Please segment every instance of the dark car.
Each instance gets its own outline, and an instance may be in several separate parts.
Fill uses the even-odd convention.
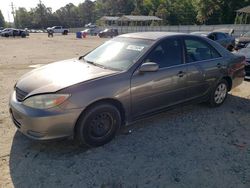
[[[246,74],[245,78],[249,80],[250,78],[250,42],[247,46],[246,44],[246,47],[241,49],[236,52],[236,54],[244,55],[246,57],[247,65],[245,67]]]
[[[235,47],[237,50],[243,48],[249,43],[250,43],[250,31],[246,33],[241,35],[241,36],[235,39]]]
[[[3,30],[2,30],[0,34],[1,34],[2,37],[8,37],[12,36],[10,37],[15,37],[19,36],[23,38],[24,38],[29,35],[28,31],[26,30],[11,28],[7,28]]]
[[[82,143],[92,146],[100,146],[110,141],[116,134],[120,128],[142,118],[170,108],[177,105],[189,103],[197,103],[207,101],[211,106],[216,107],[222,105],[226,98],[229,91],[243,82],[245,74],[245,57],[231,53],[220,45],[215,42],[204,37],[178,33],[158,32],[143,32],[121,35],[106,42],[89,53],[75,60],[67,60],[47,65],[34,70],[26,74],[17,81],[10,99],[10,111],[12,119],[19,131],[31,138],[39,140],[46,140],[65,137],[75,137]]]
[[[101,30],[102,29],[97,28],[99,27],[95,27],[93,28],[89,28],[82,31],[81,32],[81,33],[85,33],[85,35],[97,36]]]
[[[112,37],[118,36],[118,30],[116,29],[106,29],[104,30],[99,32],[98,36],[101,38],[105,38],[109,37],[113,38]]]
[[[227,33],[214,31],[215,32],[194,32],[190,34],[201,36],[203,36],[215,41],[222,45],[222,46],[230,51],[232,51],[234,49],[235,41],[234,37],[231,36]]]

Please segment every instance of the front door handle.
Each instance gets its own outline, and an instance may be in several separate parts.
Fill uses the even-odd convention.
[[[179,71],[177,75],[180,77],[183,77],[185,73],[186,72],[180,71]]]

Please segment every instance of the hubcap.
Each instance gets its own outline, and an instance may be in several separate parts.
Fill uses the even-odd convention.
[[[226,96],[227,92],[227,87],[225,83],[220,83],[222,84],[219,84],[215,92],[214,99],[215,103],[219,104],[223,102]]]
[[[90,120],[90,135],[95,138],[101,138],[107,135],[111,131],[113,124],[113,120],[112,116],[108,113],[104,112],[96,115]]]

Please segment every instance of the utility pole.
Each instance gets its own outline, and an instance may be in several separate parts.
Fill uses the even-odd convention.
[[[12,1],[11,3],[10,7],[11,5],[11,11],[12,9],[11,14],[13,15],[14,25],[15,27],[16,25],[15,14],[14,5]]]

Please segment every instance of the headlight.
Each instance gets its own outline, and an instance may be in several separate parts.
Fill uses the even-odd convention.
[[[70,95],[68,94],[46,94],[42,95],[37,95],[26,99],[23,103],[26,106],[39,109],[46,109],[54,107],[59,105],[63,103]]]

